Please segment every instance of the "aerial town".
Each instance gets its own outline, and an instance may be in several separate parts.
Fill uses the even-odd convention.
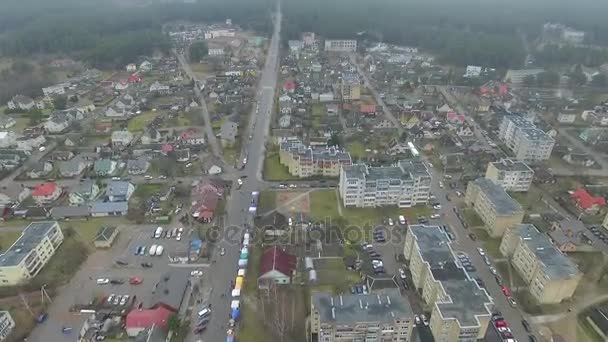
[[[535,59],[548,58],[531,46],[586,46],[589,32],[548,21],[538,27],[539,37],[528,42],[522,64],[507,68],[493,64],[447,62],[441,53],[426,46],[400,45],[365,32],[339,37],[289,27],[293,9],[275,1],[264,12],[266,25],[243,21],[240,9],[234,18],[216,13],[184,19],[165,13],[160,44],[149,50],[143,47],[152,38],[138,32],[133,57],[105,46],[92,57],[57,51],[26,58],[0,57],[0,84],[19,73],[37,86],[33,91],[0,92],[7,100],[0,104],[0,341],[257,342],[261,341],[540,342],[608,341],[608,58],[596,67],[578,63],[555,69]],[[203,1],[162,1],[162,6],[200,6]],[[39,73],[52,76],[52,83],[35,79]],[[128,51],[128,38],[115,45]]]

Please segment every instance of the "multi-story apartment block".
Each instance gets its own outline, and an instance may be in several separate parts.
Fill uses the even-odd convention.
[[[506,228],[511,227],[522,222],[524,214],[524,211],[517,201],[511,198],[502,187],[485,178],[479,178],[468,183],[465,199],[465,204],[473,206],[475,211],[484,223],[487,231],[493,237],[502,237]]]
[[[534,172],[527,164],[521,161],[509,159],[503,159],[499,161],[489,163],[486,172],[485,178],[489,179],[507,191],[520,192],[524,192],[528,191],[532,183]]]
[[[325,40],[325,51],[330,52],[355,52],[357,48],[357,41],[355,40]]]
[[[393,288],[366,295],[353,295],[347,294],[338,296],[325,292],[319,292],[311,294],[311,332],[319,342],[350,341],[384,341],[405,342],[410,341],[414,324],[414,314],[407,299],[401,295],[398,289]]]
[[[341,95],[342,99],[346,101],[356,100],[360,100],[360,88],[361,88],[359,79],[357,75],[348,73],[343,75],[341,81],[338,85]]]
[[[583,275],[571,260],[552,244],[547,235],[539,232],[535,226],[530,224],[520,224],[506,231],[500,245],[500,252],[509,259],[515,269],[528,285],[530,294],[541,304],[559,303],[566,299],[571,298]]]
[[[555,140],[545,132],[539,129],[531,122],[519,115],[505,115],[500,125],[499,132],[499,139],[513,152],[515,159],[530,162],[540,161],[549,159],[553,148],[555,144]]]
[[[348,166],[352,164],[351,155],[347,152],[342,151],[335,147],[310,147],[295,139],[289,139],[280,144],[279,159],[281,164],[287,166],[290,174],[302,178],[317,176],[336,177],[340,175],[341,166]]]
[[[0,341],[5,341],[8,337],[12,331],[12,330],[15,326],[15,323],[12,317],[8,311],[0,311]]]
[[[430,328],[435,340],[439,342],[473,342],[484,337],[490,320],[493,303],[486,291],[478,286],[461,267],[456,264],[449,238],[439,226],[412,225],[408,228],[404,246],[404,256],[410,263],[410,269],[414,286],[422,292],[422,296],[426,304],[433,307],[430,319]]]
[[[608,214],[607,214],[603,222],[602,226],[606,229],[608,229]]]
[[[424,163],[418,160],[403,160],[391,167],[372,167],[362,164],[358,164],[350,166],[344,165],[340,171],[339,192],[345,207],[365,207],[396,206],[404,208],[426,203],[430,195],[431,177]]]
[[[31,222],[24,230],[19,238],[10,248],[0,255],[0,286],[10,286],[22,283],[36,276],[51,258],[65,238],[57,221]]]

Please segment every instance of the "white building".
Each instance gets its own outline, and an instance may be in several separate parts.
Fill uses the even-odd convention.
[[[326,40],[325,43],[325,51],[330,52],[355,52],[357,48],[357,41],[355,40]]]
[[[15,326],[15,323],[12,317],[8,311],[0,311],[0,341],[5,341],[12,331],[12,330]]]
[[[567,124],[571,124],[575,122],[577,115],[574,113],[559,113],[557,117],[557,121],[560,123]]]
[[[585,36],[585,32],[567,27],[563,29],[562,34],[562,39],[567,42],[575,44],[579,44],[584,42]]]
[[[468,78],[471,77],[479,77],[481,74],[481,70],[483,69],[479,66],[467,66],[466,69],[464,77]]]
[[[427,202],[430,194],[431,176],[423,162],[415,160],[402,160],[396,166],[388,167],[369,167],[363,164],[358,164],[350,166],[342,166],[340,173],[339,192],[345,207],[372,207],[387,206],[410,207]]]
[[[489,179],[496,184],[501,186],[505,191],[524,192],[528,191],[532,183],[534,172],[527,164],[521,161],[508,159],[504,159],[496,162],[490,162],[488,165],[485,178]]]
[[[537,128],[533,123],[518,115],[505,115],[499,129],[499,139],[513,152],[515,159],[530,162],[541,161],[549,159],[553,148],[555,144],[555,140],[545,132]]]
[[[121,130],[123,131],[114,131],[111,136],[111,141],[113,145],[123,146],[127,146],[128,145],[132,142],[133,138],[133,134],[130,132],[126,130]]]
[[[137,70],[137,68],[136,64],[132,63],[131,63],[126,66],[126,71],[131,72],[133,72]]]
[[[6,148],[12,145],[16,142],[17,137],[15,133],[11,131],[3,131],[1,132],[0,133],[0,148]]]
[[[7,104],[8,108],[12,110],[18,109],[27,111],[31,109],[36,105],[33,99],[29,97],[21,95],[15,95]]]
[[[208,55],[211,56],[221,56],[225,54],[225,50],[222,48],[209,48],[208,51]]]
[[[58,83],[60,84],[53,85],[48,87],[42,88],[43,93],[45,97],[51,97],[55,95],[61,95],[65,94],[65,89],[69,88],[70,87],[70,83]]]

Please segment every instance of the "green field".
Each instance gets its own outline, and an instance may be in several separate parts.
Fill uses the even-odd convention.
[[[152,122],[156,117],[158,113],[159,112],[147,111],[131,119],[128,124],[128,130],[132,132],[142,131],[148,123]]]
[[[299,179],[295,176],[292,176],[288,171],[287,167],[280,164],[278,152],[268,152],[264,161],[263,178],[269,181],[283,181],[294,180]]]
[[[3,232],[0,228],[0,251],[6,250],[7,249],[18,239],[21,234],[21,231],[9,231]]]

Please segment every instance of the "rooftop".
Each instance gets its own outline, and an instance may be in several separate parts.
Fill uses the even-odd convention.
[[[429,263],[431,268],[440,267],[454,261],[454,257],[451,250],[448,236],[437,226],[411,225],[409,228],[415,238],[421,253],[423,260]]]
[[[402,180],[406,181],[415,179],[421,177],[431,177],[425,165],[420,161],[412,159],[399,161],[396,166],[384,167],[369,167],[363,164],[359,164],[350,166],[345,166],[344,170],[348,178],[355,178],[364,179],[368,181],[387,180]]]
[[[532,170],[527,164],[523,162],[518,160],[508,159],[502,159],[502,160],[490,163],[495,167],[495,168],[501,171],[522,171],[520,172],[528,171],[532,172]]]
[[[408,300],[401,296],[399,289],[385,289],[369,295],[356,295],[348,294],[337,296],[327,292],[318,292],[311,295],[313,304],[320,316],[321,322],[339,325],[351,325],[361,322],[368,322],[391,323],[396,319],[413,317],[413,312]]]
[[[505,115],[503,120],[511,121],[525,136],[528,140],[541,141],[554,141],[554,139],[546,133],[540,129],[535,126],[534,123],[523,117],[519,115]]]
[[[302,160],[321,161],[333,161],[331,160],[340,161],[349,164],[351,163],[351,158],[350,153],[342,151],[334,147],[315,147],[315,148],[307,146],[298,140],[287,140],[281,144],[280,149],[295,155]]]
[[[562,253],[554,246],[546,235],[538,231],[534,225],[530,224],[520,224],[513,228],[515,232],[528,247],[532,251],[536,254],[537,258],[545,265],[545,272],[551,280],[567,279],[580,273],[575,263]]]
[[[512,215],[519,212],[522,212],[522,208],[519,203],[509,196],[504,189],[500,186],[494,183],[490,180],[485,178],[479,178],[472,182],[475,183],[480,189],[492,203],[496,210],[497,215]]]
[[[6,267],[15,266],[21,263],[21,262],[29,253],[32,249],[39,245],[42,240],[56,227],[59,228],[57,221],[44,221],[40,222],[34,222],[29,224],[24,230],[21,235],[11,247],[2,254],[0,254],[0,267]]]
[[[184,294],[189,282],[190,274],[188,269],[181,269],[175,268],[162,275],[154,287],[153,291],[147,298],[146,307],[152,307],[160,305],[163,305],[175,311],[179,310],[184,296]]]
[[[114,226],[102,226],[98,231],[98,232],[95,238],[95,241],[101,241],[99,242],[109,241],[116,230],[118,228]]]

